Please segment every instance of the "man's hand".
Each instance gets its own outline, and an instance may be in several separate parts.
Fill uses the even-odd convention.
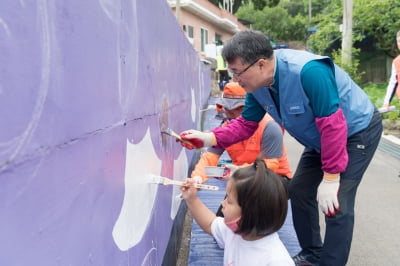
[[[217,144],[216,139],[213,133],[212,132],[208,132],[208,133],[195,130],[188,130],[181,133],[180,136],[183,140],[188,141],[186,142],[181,142],[181,145],[189,149],[201,148],[205,147],[209,147]],[[190,144],[188,143],[187,142],[190,142]]]
[[[336,212],[339,208],[339,203],[337,197],[340,185],[340,178],[339,174],[332,174],[324,173],[324,177],[319,186],[317,192],[317,200],[320,207],[323,212],[328,216],[334,216]]]

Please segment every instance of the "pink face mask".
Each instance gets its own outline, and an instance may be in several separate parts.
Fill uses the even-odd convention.
[[[229,228],[234,232],[236,232],[237,231],[239,226],[238,223],[241,218],[241,216],[237,217],[239,218],[233,220],[229,222],[224,221],[227,227]]]

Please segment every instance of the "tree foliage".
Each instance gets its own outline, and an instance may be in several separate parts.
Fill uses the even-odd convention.
[[[267,35],[271,36],[274,40],[279,41],[300,40],[304,40],[306,32],[305,18],[301,16],[297,16],[293,17],[289,15],[287,10],[280,6],[275,7],[271,8],[265,6],[263,10],[255,10],[253,5],[249,4],[240,8],[236,15],[240,18],[254,22],[254,24],[252,24],[252,28],[260,31]]]
[[[354,0],[354,28],[356,32],[364,37],[368,35],[373,37],[376,41],[378,49],[393,57],[398,54],[396,43],[396,34],[400,29],[400,6],[398,0],[373,1],[367,0]]]
[[[400,20],[396,19],[400,16],[400,6],[397,0],[376,1],[364,0],[353,0],[353,41],[362,41],[368,37],[371,37],[375,40],[376,48],[393,57],[398,54],[397,47],[395,42],[396,34],[400,29]],[[341,39],[341,33],[338,26],[342,23],[342,15],[343,9],[341,1],[332,1],[323,11],[314,18],[314,22],[318,25],[318,32],[311,37],[309,43],[313,50],[319,53],[324,52],[336,41]]]
[[[281,0],[279,5],[286,9],[291,16],[302,15],[300,16],[308,17],[309,15],[309,8],[310,0]],[[312,15],[321,13],[326,6],[332,1],[330,0],[311,0],[311,13]]]
[[[248,4],[252,3],[255,10],[263,10],[265,6],[266,7],[273,7],[278,5],[280,1],[281,0],[233,0],[233,4],[232,11],[235,15],[236,14],[240,7],[244,5],[248,5]],[[223,8],[224,0],[209,0],[209,2],[211,2],[215,5]]]
[[[326,8],[312,18],[312,23],[317,26],[317,31],[309,37],[307,44],[308,44],[309,49],[316,53],[321,54],[325,54],[331,51],[326,51],[331,47],[335,45],[333,44],[340,42],[341,38],[340,25],[342,22],[342,15],[343,11],[342,4],[341,0],[330,1],[330,4],[326,6]]]
[[[274,6],[265,5],[263,9],[256,5],[257,1],[242,0],[240,8],[235,16],[254,22],[253,29],[260,30],[266,34],[271,35],[277,40],[288,41],[303,41],[307,38],[307,45],[309,49],[316,53],[323,54],[328,54],[340,48],[342,34],[340,30],[343,14],[343,0],[285,0],[281,0],[278,5]],[[400,29],[400,7],[399,0],[381,0],[377,1],[363,0],[353,0],[353,42],[362,41],[367,38],[371,38],[375,41],[377,49],[393,57],[398,54],[396,43],[396,34]],[[317,31],[309,37],[307,29],[311,26],[316,27]],[[309,3],[311,2],[312,10],[312,18],[310,22],[309,18]]]

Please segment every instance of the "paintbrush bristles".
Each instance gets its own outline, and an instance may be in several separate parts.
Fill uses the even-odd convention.
[[[165,129],[160,132],[171,136],[176,138],[177,139],[181,141],[182,140],[180,136],[181,135],[179,135],[170,128],[167,128]]]
[[[165,128],[167,129],[161,130],[161,133],[163,133],[173,137],[179,141],[183,143],[185,143],[191,145],[193,144],[186,140],[184,140],[182,139],[180,135],[179,135],[170,128]]]

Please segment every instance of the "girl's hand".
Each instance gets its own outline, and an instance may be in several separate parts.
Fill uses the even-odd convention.
[[[198,190],[194,185],[195,183],[199,183],[198,180],[196,180],[192,178],[186,178],[185,182],[184,183],[180,188],[180,189],[182,193],[182,198],[186,200],[186,201],[190,201],[196,199],[197,197],[197,190]]]

